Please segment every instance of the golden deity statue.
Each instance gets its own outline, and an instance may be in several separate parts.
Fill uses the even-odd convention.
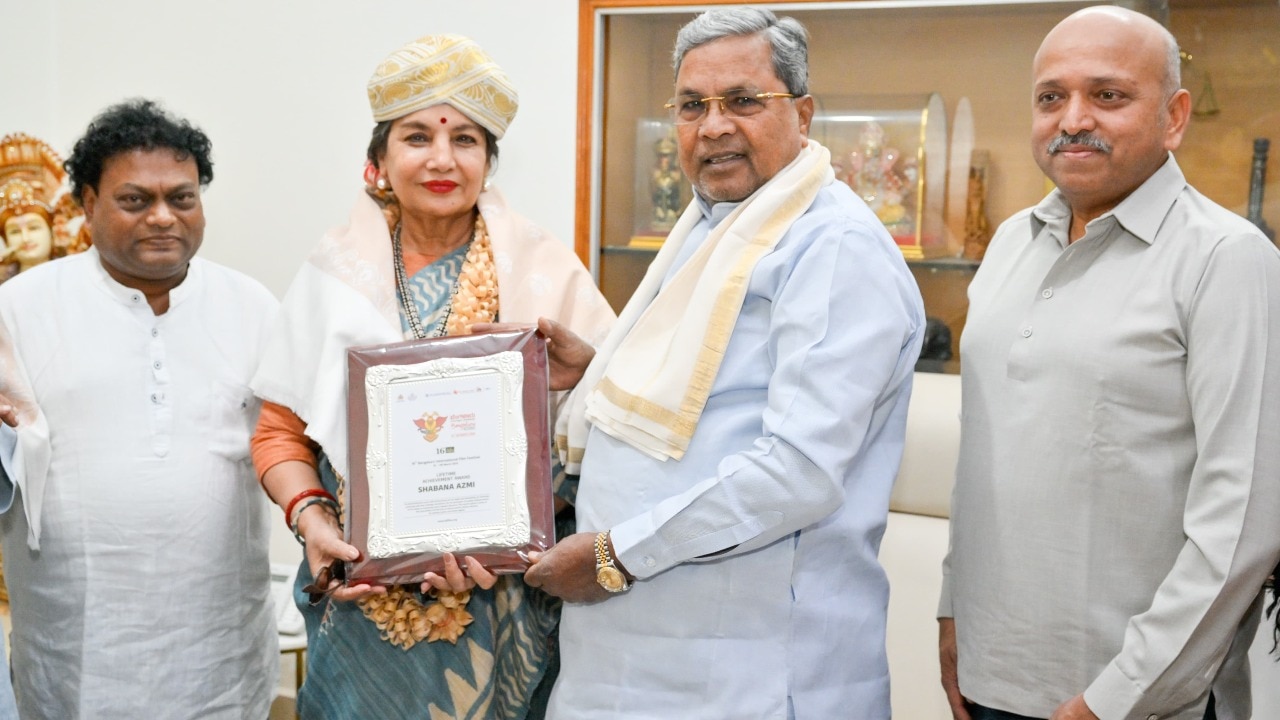
[[[681,200],[681,185],[683,176],[677,160],[678,150],[675,140],[668,136],[660,139],[654,144],[655,162],[651,177],[651,187],[653,207],[651,229],[657,231],[669,231],[678,219],[682,209]]]
[[[88,230],[83,224],[83,214],[64,187],[66,176],[61,157],[43,141],[23,133],[13,133],[0,139],[0,236],[5,241],[0,250],[0,282],[48,260],[83,251],[90,246]]]

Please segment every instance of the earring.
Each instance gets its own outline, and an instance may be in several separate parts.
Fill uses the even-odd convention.
[[[489,179],[486,179],[482,186],[483,191],[487,191],[491,189],[491,183]]]
[[[386,180],[385,176],[379,176],[376,181],[375,185],[379,190],[386,191],[389,185],[387,180]]]

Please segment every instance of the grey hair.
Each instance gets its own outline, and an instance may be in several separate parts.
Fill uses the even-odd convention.
[[[678,75],[684,56],[690,51],[700,46],[725,37],[746,36],[763,33],[770,43],[775,74],[785,85],[788,92],[798,97],[808,94],[808,33],[800,22],[790,17],[779,18],[767,10],[748,7],[735,7],[726,9],[714,9],[703,13],[680,29],[673,54],[673,68]]]
[[[1163,33],[1166,50],[1166,70],[1163,87],[1166,97],[1170,97],[1181,88],[1181,53],[1176,39],[1168,29],[1160,26]]]

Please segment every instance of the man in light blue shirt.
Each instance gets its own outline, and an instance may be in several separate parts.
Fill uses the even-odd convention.
[[[924,322],[921,298],[897,246],[866,205],[832,176],[828,151],[807,138],[815,104],[807,92],[807,36],[798,22],[755,8],[708,11],[681,30],[676,49],[676,96],[668,105],[677,127],[681,164],[697,193],[575,392],[565,434],[567,466],[572,470],[582,450],[577,511],[579,531],[536,559],[525,579],[567,600],[562,622],[562,669],[551,704],[552,718],[888,718],[890,714],[885,632],[888,584],[877,557],[902,448],[908,398]]]

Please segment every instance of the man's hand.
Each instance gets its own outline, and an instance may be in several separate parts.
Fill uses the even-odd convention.
[[[0,422],[11,427],[18,427],[17,407],[5,396],[0,394]]]
[[[947,698],[954,720],[970,720],[970,716],[966,708],[966,700],[961,694],[958,683],[957,665],[958,655],[956,640],[955,622],[953,618],[939,618],[939,648],[941,671],[941,683]]]
[[[527,584],[570,602],[591,602],[603,600],[611,595],[596,582],[595,533],[576,533],[563,539],[548,551],[530,553],[532,565],[523,576]]]
[[[549,360],[549,369],[550,391],[572,390],[582,377],[587,367],[595,355],[595,348],[563,325],[549,318],[541,317],[537,323],[538,330],[546,337]],[[516,323],[477,323],[472,326],[472,332],[488,332],[524,329],[529,325]]]
[[[569,390],[574,388],[581,379],[587,367],[595,356],[596,349],[563,325],[551,319],[543,317],[538,319],[538,328],[547,337],[550,371],[550,390]]]
[[[1050,717],[1049,720],[1099,720],[1098,716],[1094,714],[1085,702],[1082,694],[1074,697],[1059,706]]]

